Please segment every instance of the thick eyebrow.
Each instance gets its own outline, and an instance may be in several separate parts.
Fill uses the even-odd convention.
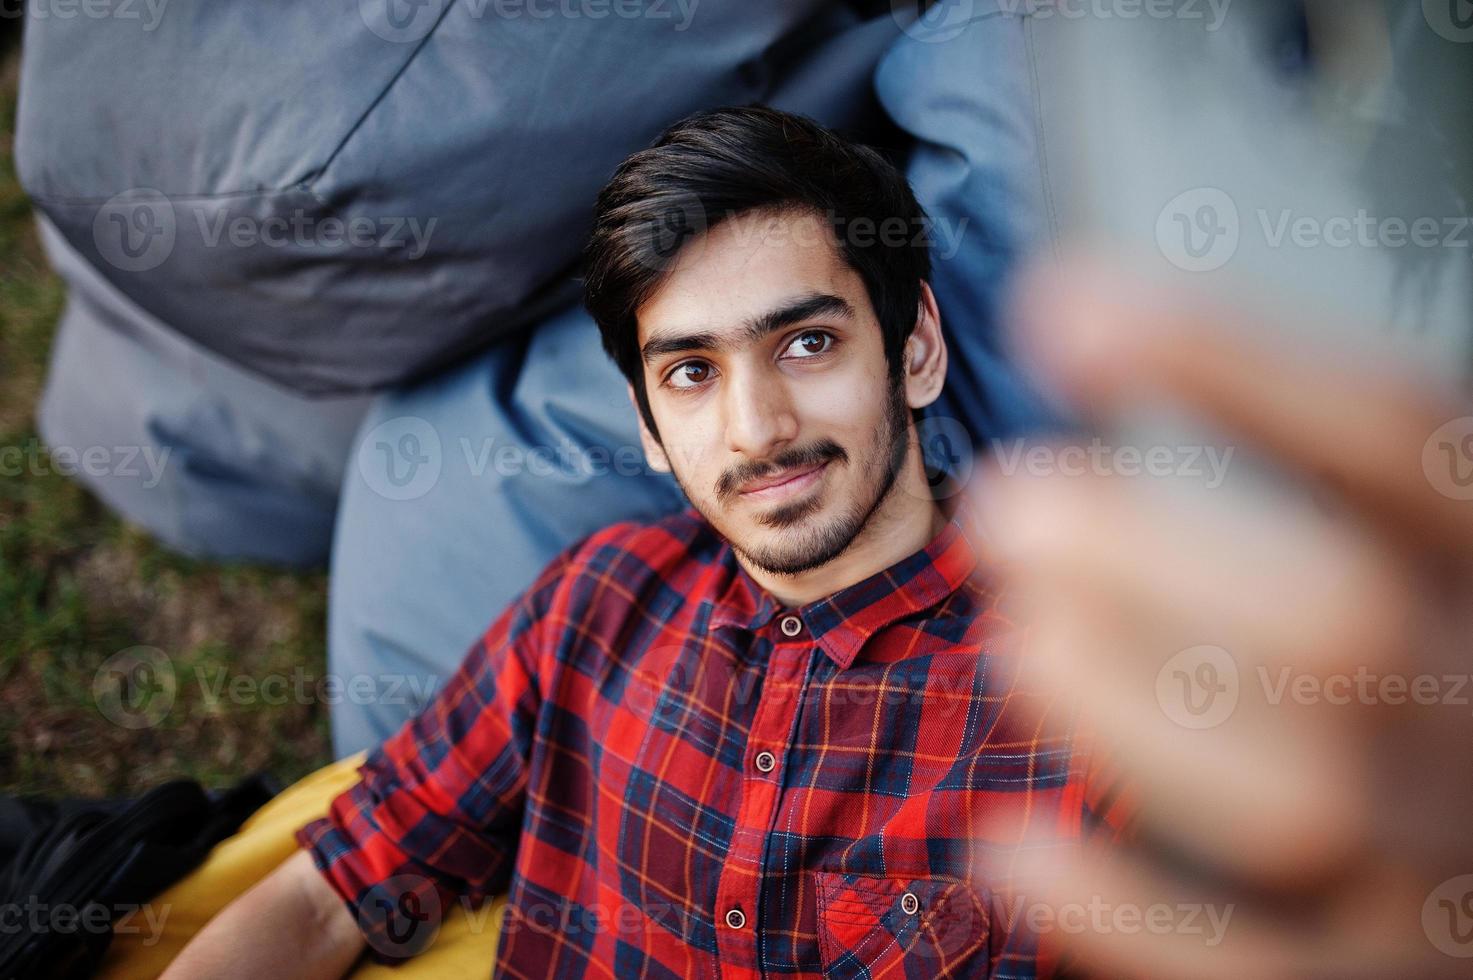
[[[705,350],[716,350],[755,342],[770,334],[804,321],[821,317],[841,318],[851,320],[855,317],[853,307],[841,297],[832,294],[814,293],[796,299],[747,321],[735,341],[707,331],[651,337],[641,348],[642,358],[647,364],[669,354]]]

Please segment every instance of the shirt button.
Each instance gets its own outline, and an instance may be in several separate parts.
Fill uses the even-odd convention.
[[[796,616],[790,616],[783,617],[780,623],[780,627],[783,634],[789,637],[795,637],[802,631],[802,621]]]
[[[775,768],[776,760],[774,754],[768,751],[762,751],[755,758],[755,765],[758,770],[763,773],[769,773]]]
[[[901,907],[904,913],[911,915],[915,914],[919,908],[919,899],[912,893],[906,892],[901,899]]]
[[[739,930],[743,928],[745,924],[745,916],[741,909],[737,908],[733,908],[727,912],[725,917],[727,925],[733,929]]]

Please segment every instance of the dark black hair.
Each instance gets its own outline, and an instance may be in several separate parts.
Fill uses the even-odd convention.
[[[604,348],[630,382],[647,426],[658,437],[649,406],[637,337],[636,310],[658,290],[683,244],[727,219],[762,210],[811,212],[830,222],[841,257],[862,278],[880,325],[892,380],[900,377],[904,346],[916,324],[922,281],[929,281],[931,268],[927,219],[903,174],[882,156],[806,118],[766,107],[751,106],[704,111],[686,118],[663,133],[653,146],[626,159],[599,195],[586,256],[585,304],[600,328]]]

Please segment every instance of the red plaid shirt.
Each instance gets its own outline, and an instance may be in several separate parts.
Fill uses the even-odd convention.
[[[997,883],[977,879],[977,819],[1004,802],[1020,802],[1058,838],[1078,838],[1103,819],[1091,776],[1066,739],[1042,736],[1015,677],[1014,631],[970,577],[976,559],[953,523],[926,549],[851,587],[798,609],[783,609],[751,580],[707,523],[689,511],[650,526],[616,525],[565,553],[495,623],[428,707],[367,759],[360,783],[333,801],[329,815],[298,832],[381,956],[412,954],[432,939],[435,923],[459,903],[510,891],[498,953],[497,976],[540,977],[592,974],[611,977],[1034,976],[1044,971],[1036,943]]]

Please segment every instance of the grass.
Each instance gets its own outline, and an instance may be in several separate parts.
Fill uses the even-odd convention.
[[[72,796],[135,795],[170,778],[189,777],[215,787],[262,768],[288,782],[328,761],[327,707],[309,697],[263,698],[218,698],[216,684],[242,676],[259,681],[271,676],[312,680],[325,674],[325,577],[189,560],[170,553],[111,514],[84,490],[45,466],[9,466],[0,471],[0,792]],[[53,333],[64,302],[64,288],[48,268],[36,235],[31,207],[16,178],[12,154],[19,57],[0,40],[0,458],[37,443],[34,415]],[[112,722],[94,695],[94,681],[110,656],[136,646],[154,647],[169,659],[176,679],[175,699],[156,724],[135,729]]]

